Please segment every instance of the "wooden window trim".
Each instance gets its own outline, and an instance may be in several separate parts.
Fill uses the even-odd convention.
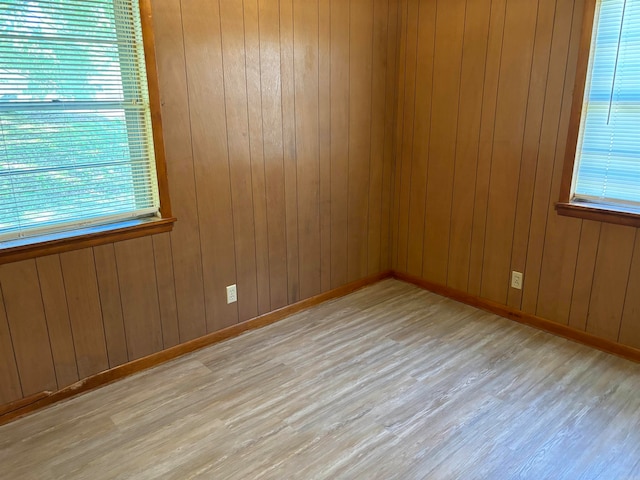
[[[161,116],[161,107],[151,9],[151,0],[139,0],[150,105],[160,206],[160,217],[125,221],[100,226],[14,240],[0,243],[0,264],[89,247],[171,231],[176,220],[171,211]]]
[[[558,214],[571,217],[591,220],[635,227],[640,227],[640,213],[630,210],[620,210],[615,206],[600,204],[589,203],[569,202],[562,203],[558,202],[556,208]]]
[[[558,214],[566,216],[630,226],[640,227],[640,210],[608,204],[598,204],[575,201],[571,197],[571,190],[574,174],[576,155],[588,70],[595,17],[597,0],[586,0],[584,12],[577,67],[568,135],[567,145],[560,188],[560,199],[555,207]]]

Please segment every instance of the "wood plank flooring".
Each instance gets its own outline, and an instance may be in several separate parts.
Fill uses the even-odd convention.
[[[325,479],[566,478],[640,478],[640,366],[443,298],[395,280],[387,280],[343,298],[331,301],[278,323],[200,351],[0,427],[0,477],[8,479]]]

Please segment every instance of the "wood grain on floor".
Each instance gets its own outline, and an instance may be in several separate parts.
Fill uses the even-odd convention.
[[[262,329],[213,346],[0,427],[0,477],[10,479],[303,479],[534,478],[640,478],[640,365],[553,336],[452,301],[395,280],[387,280],[342,298],[334,300]]]

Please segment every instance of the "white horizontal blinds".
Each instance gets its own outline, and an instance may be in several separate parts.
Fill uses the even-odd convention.
[[[0,0],[0,240],[4,240],[157,214],[159,203],[140,20],[137,0]]]
[[[600,0],[594,35],[582,117],[582,123],[576,158],[578,166],[573,186],[575,199],[605,203],[627,204],[632,208],[640,206],[640,0]]]

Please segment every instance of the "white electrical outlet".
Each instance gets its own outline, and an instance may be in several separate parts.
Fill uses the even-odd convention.
[[[237,302],[237,288],[235,284],[226,287],[227,299],[227,303],[230,304]]]
[[[515,271],[513,271],[512,274],[511,283],[511,287],[517,289],[522,290],[523,284],[523,273]]]

